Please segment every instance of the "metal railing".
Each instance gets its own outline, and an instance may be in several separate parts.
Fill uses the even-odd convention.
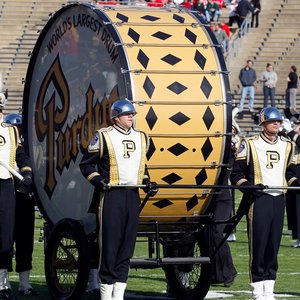
[[[243,38],[245,38],[248,34],[251,23],[251,14],[248,14],[241,26],[230,39],[227,53],[225,57],[228,69],[230,69],[230,65],[234,58],[238,56],[241,43],[243,42]]]

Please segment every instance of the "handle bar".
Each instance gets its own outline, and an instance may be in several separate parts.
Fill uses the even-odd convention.
[[[298,190],[300,190],[300,186],[270,186],[266,185],[258,186],[255,185],[249,186],[225,185],[188,185],[190,184],[184,185],[185,184],[179,185],[169,185],[159,184],[156,186],[160,189],[166,189],[170,188],[179,189],[238,189],[242,190],[253,189],[270,190],[275,189]],[[142,184],[140,185],[115,185],[107,184],[112,188],[122,188],[129,189],[140,188],[144,188],[147,186]]]
[[[23,180],[23,176],[10,166],[0,159],[0,165],[1,165],[13,175],[22,181]]]

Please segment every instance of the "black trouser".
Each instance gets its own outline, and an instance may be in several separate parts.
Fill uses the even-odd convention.
[[[297,192],[293,191],[288,191],[286,195],[286,207],[287,219],[288,229],[292,231],[292,239],[296,239],[300,240],[300,196]]]
[[[275,280],[278,267],[278,262],[277,257],[279,249],[284,221],[284,215],[285,203],[283,195],[273,196],[266,194],[264,194],[255,200],[249,211],[247,220],[248,222],[249,256],[250,262],[250,278],[251,282],[255,282],[267,280]]]
[[[101,198],[99,210],[99,227],[100,261],[101,261],[99,274],[101,283],[108,284],[112,284],[116,282],[127,282],[130,263],[130,259],[133,255],[138,226],[139,214],[139,195],[137,190],[117,189],[106,193],[104,199]]]
[[[236,276],[237,272],[234,266],[231,253],[230,248],[226,240],[223,245],[216,255],[215,259],[212,262],[212,282],[217,283],[225,283],[233,281],[234,277]],[[216,199],[214,213],[214,220],[227,220],[230,216],[233,207],[232,196],[229,190],[223,190],[221,192],[220,196]],[[213,235],[213,247],[218,247],[220,243],[223,239],[223,235],[225,227],[225,224],[215,224],[215,231]]]
[[[239,18],[236,14],[235,16],[229,16],[229,22],[228,26],[231,27],[235,21],[238,25],[239,23]]]
[[[255,20],[255,27],[258,27],[259,25],[259,11],[258,11],[254,13],[252,13],[251,26],[252,28],[254,25],[254,18]]]
[[[13,236],[13,232],[15,216],[15,191],[14,184],[12,179],[8,179],[6,180],[0,179],[0,269],[12,270],[12,256]]]
[[[23,194],[16,192],[16,204],[15,223],[14,234],[15,248],[16,268],[16,272],[20,272],[32,269],[32,257],[34,241],[34,233],[35,211],[34,207],[35,203],[34,198],[29,196],[28,194]]]

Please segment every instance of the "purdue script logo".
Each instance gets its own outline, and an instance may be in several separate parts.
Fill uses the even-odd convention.
[[[75,162],[79,152],[87,148],[95,130],[110,124],[110,120],[108,117],[108,111],[111,104],[117,97],[117,88],[115,87],[111,93],[109,99],[104,96],[101,101],[97,100],[96,104],[93,105],[95,93],[91,84],[89,86],[85,94],[85,113],[83,110],[82,115],[70,121],[68,117],[70,109],[70,93],[68,83],[63,73],[58,54],[44,78],[40,87],[36,103],[35,112],[35,128],[37,137],[40,142],[44,142],[46,146],[46,174],[44,188],[50,199],[56,187],[57,181],[55,169],[60,176],[64,169],[68,169],[71,161]],[[46,98],[48,89],[51,82],[54,86],[55,90],[50,97]]]

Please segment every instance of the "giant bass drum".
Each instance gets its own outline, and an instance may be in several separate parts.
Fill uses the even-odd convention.
[[[149,134],[150,146],[147,155],[147,165],[151,179],[161,185],[169,185],[167,189],[161,188],[156,196],[143,203],[145,195],[141,192],[143,206],[141,210],[140,221],[186,221],[205,212],[214,194],[214,185],[222,184],[227,166],[231,139],[231,99],[228,75],[220,46],[207,25],[203,24],[197,13],[176,7],[154,8],[145,7],[113,6],[74,3],[65,6],[52,15],[40,34],[32,53],[25,82],[23,113],[27,149],[30,155],[33,169],[36,196],[44,216],[50,224],[54,225],[65,219],[79,221],[88,236],[95,228],[95,216],[88,212],[92,197],[93,187],[82,175],[79,169],[79,162],[95,131],[110,124],[109,113],[111,104],[120,97],[133,101],[137,111],[135,126]],[[185,185],[196,185],[196,189],[184,188]]]

